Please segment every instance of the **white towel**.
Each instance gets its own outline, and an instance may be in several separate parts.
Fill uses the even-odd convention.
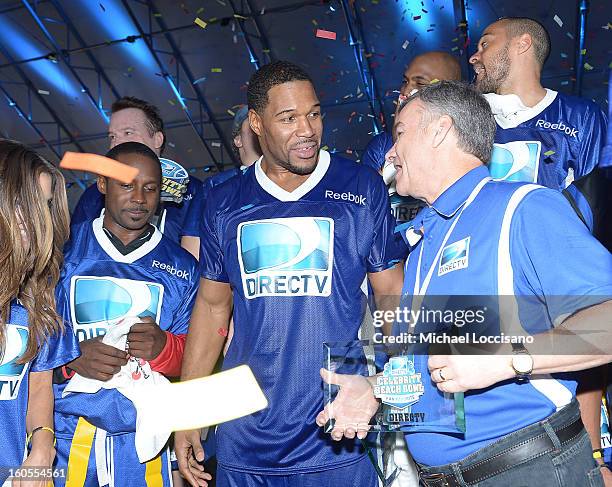
[[[145,360],[131,357],[126,365],[108,381],[102,381],[86,378],[78,374],[74,375],[65,388],[63,396],[72,393],[94,393],[102,389],[115,389],[133,402],[137,415],[135,442],[137,455],[141,463],[151,460],[163,449],[170,435],[170,431],[154,427],[154,422],[143,420],[147,403],[143,396],[149,399],[151,390],[170,382],[161,374],[151,370],[149,363]],[[126,348],[127,335],[134,324],[142,321],[137,317],[127,317],[109,330],[102,340],[103,343],[122,350]]]

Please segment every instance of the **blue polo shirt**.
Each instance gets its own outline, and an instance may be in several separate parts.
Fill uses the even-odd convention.
[[[559,192],[531,184],[490,181],[487,167],[481,166],[470,171],[452,185],[429,207],[424,208],[411,224],[401,227],[405,238],[417,231],[423,235],[417,243],[411,238],[412,248],[406,264],[403,294],[407,301],[420,292],[425,306],[431,301],[439,308],[454,309],[466,301],[465,295],[489,307],[484,325],[470,329],[467,324],[462,331],[484,331],[488,334],[503,331],[498,312],[502,309],[500,295],[514,295],[518,303],[521,326],[531,333],[550,329],[569,315],[583,308],[612,298],[612,255],[591,235]],[[545,418],[570,402],[575,395],[576,383],[571,374],[555,374],[526,382],[506,381],[484,390],[469,391],[465,396],[466,434],[462,435],[435,433],[408,433],[405,440],[416,461],[426,465],[441,465],[457,461],[506,435]],[[426,324],[419,322],[416,329],[429,331]],[[424,378],[425,389],[436,386]],[[425,367],[422,377],[430,377]],[[427,367],[424,357],[420,366]],[[447,332],[456,326],[448,325]]]

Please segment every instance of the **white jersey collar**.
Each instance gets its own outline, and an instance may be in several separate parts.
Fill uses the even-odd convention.
[[[558,92],[545,88],[546,94],[535,106],[531,107],[525,106],[517,95],[513,94],[504,95],[500,95],[493,93],[484,94],[493,112],[497,124],[503,129],[514,128],[538,115],[552,103],[556,98]]]
[[[151,238],[137,249],[125,255],[121,254],[116,248],[103,230],[103,224],[104,210],[102,210],[101,215],[92,222],[92,226],[95,238],[104,251],[115,261],[125,263],[132,263],[148,254],[150,252],[158,245],[162,237],[161,233],[156,227]]]
[[[306,180],[301,185],[291,192],[286,191],[271,180],[265,173],[261,167],[263,156],[255,163],[255,174],[257,181],[262,188],[271,195],[281,201],[287,202],[292,201],[297,201],[306,194],[316,187],[325,175],[330,165],[330,154],[324,150],[320,150],[317,165],[315,169]]]

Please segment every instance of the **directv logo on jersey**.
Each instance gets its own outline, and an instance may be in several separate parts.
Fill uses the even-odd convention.
[[[164,270],[170,274],[186,280],[190,279],[189,278],[189,273],[184,270],[177,269],[172,266],[173,265],[162,263],[156,260],[153,260],[152,267],[157,268]]]
[[[553,124],[539,118],[536,122],[535,127],[542,128],[562,131],[567,135],[571,137],[577,138],[578,130],[572,127],[565,126],[563,122],[561,121],[557,123]]]
[[[26,351],[29,332],[27,327],[18,325],[7,324],[5,340],[4,351],[0,356],[0,400],[12,400],[16,398],[18,394],[21,382],[27,370],[26,364],[18,364],[17,361]]]
[[[514,141],[503,144],[495,143],[492,150],[491,159],[488,165],[489,171],[493,179],[500,180],[537,183],[541,145],[541,141]]]
[[[77,339],[81,341],[105,335],[109,328],[127,317],[144,317],[149,316],[158,324],[163,297],[164,288],[161,284],[134,280],[109,277],[85,276],[73,276],[71,280],[70,299],[70,307],[73,326]]]
[[[466,238],[448,245],[443,249],[437,276],[441,276],[447,273],[460,269],[468,267],[468,261],[470,237],[466,237]]]
[[[245,297],[251,299],[263,296],[327,296],[331,295],[334,232],[334,222],[331,218],[315,217],[294,217],[262,220],[241,223],[237,230],[238,254]]]
[[[364,206],[366,201],[366,197],[362,195],[356,195],[350,192],[337,193],[331,190],[325,190],[325,197],[336,200],[341,200],[355,203]]]

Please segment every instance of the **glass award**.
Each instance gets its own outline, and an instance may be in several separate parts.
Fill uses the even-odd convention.
[[[428,356],[428,347],[424,345],[396,345],[375,343],[371,340],[358,340],[345,343],[325,343],[325,368],[339,374],[354,375],[358,374],[369,378],[373,383],[374,393],[380,403],[379,409],[370,422],[370,431],[387,432],[432,432],[461,434],[466,432],[464,409],[464,398],[462,393],[447,393],[439,391],[431,377],[427,367]],[[324,384],[324,402],[328,407],[331,417],[334,417],[334,400],[339,390],[338,386],[331,384]],[[341,425],[332,420],[327,426],[328,433],[335,426],[356,428],[356,425]]]

